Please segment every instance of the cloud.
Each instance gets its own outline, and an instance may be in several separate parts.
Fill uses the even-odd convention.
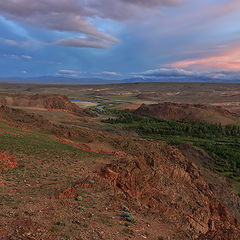
[[[184,2],[184,0],[120,0],[116,1],[110,0],[91,0],[88,5],[91,9],[95,9],[98,17],[111,19],[123,21],[136,19],[140,19],[144,16],[151,16],[156,13],[158,12],[161,7],[165,6],[171,7],[176,6]]]
[[[95,39],[81,38],[65,38],[67,39],[62,39],[54,43],[57,45],[70,47],[83,48],[96,48],[105,49],[109,47],[110,43],[107,41],[99,40]]]
[[[207,72],[191,71],[185,69],[179,68],[174,68],[168,67],[170,68],[163,68],[145,71],[146,72],[137,73],[133,73],[132,76],[137,78],[141,78],[149,81],[154,80],[154,81],[159,80],[169,80],[178,81],[178,80],[185,81],[183,80],[192,81],[223,81],[240,80],[240,71],[211,71]]]
[[[208,8],[199,9],[198,11],[194,11],[184,12],[184,16],[180,14],[173,17],[175,18],[168,18],[165,23],[169,26],[166,30],[165,28],[164,36],[168,35],[169,36],[174,36],[185,33],[198,32],[202,29],[205,29],[215,23],[219,24],[219,20],[224,19],[225,17],[225,21],[222,27],[226,24],[226,17],[228,17],[235,13],[239,11],[240,7],[240,0],[230,0],[228,1],[221,1],[217,4],[209,4]],[[228,18],[228,20],[231,25],[233,24]]]
[[[25,55],[20,56],[24,59],[31,60],[33,58],[31,56]]]
[[[182,60],[170,63],[168,66],[176,68],[189,68],[202,71],[205,70],[212,70],[210,71],[223,70],[236,71],[240,69],[240,45],[238,45],[232,44],[234,45],[223,48],[216,49],[212,52],[208,52],[202,57],[189,58],[185,60]]]
[[[15,46],[19,44],[14,40],[8,39],[1,39],[4,43],[11,46]]]
[[[117,42],[118,40],[109,34],[100,31],[86,18],[91,17],[95,17],[97,11],[89,9],[86,2],[82,0],[40,0],[36,1],[28,0],[10,0],[6,1],[0,1],[0,14],[4,16],[7,19],[18,22],[33,26],[56,31],[65,32],[69,32],[77,34],[85,34],[86,36],[95,37],[96,39],[103,40],[111,42]]]
[[[56,74],[57,76],[66,77],[78,77],[81,73],[81,72],[73,70],[63,69],[64,70],[59,70]]]
[[[18,60],[22,59],[31,60],[32,58],[32,57],[27,55],[23,55],[9,54],[3,54],[3,56],[8,58],[11,59]]]
[[[6,1],[0,1],[0,14],[9,20],[33,26],[56,31],[72,33],[77,35],[71,39],[62,39],[57,42],[58,45],[80,47],[89,47],[104,48],[108,47],[113,43],[119,42],[118,40],[106,31],[101,31],[94,25],[92,20],[99,18],[118,20],[125,20],[134,18],[142,15],[143,8],[148,9],[152,11],[156,11],[155,7],[166,6],[174,6],[180,3],[183,0],[120,0],[116,1],[110,0],[87,0],[89,1],[81,0],[40,0],[36,1],[30,0],[10,0]],[[86,42],[84,39],[78,39],[78,34],[84,34],[86,38]],[[86,43],[89,38],[95,38],[95,42]],[[15,43],[9,40],[8,44],[13,44]],[[96,43],[99,39],[100,43]],[[103,43],[104,41],[108,43]]]
[[[143,76],[154,77],[161,77],[168,76],[175,77],[188,76],[192,76],[196,73],[194,73],[190,71],[178,68],[162,68],[158,69],[150,70],[143,72],[139,74]]]
[[[21,71],[22,74],[26,74],[29,73],[25,70]]]
[[[122,75],[116,72],[113,72],[105,71],[101,73],[104,75],[115,77],[120,76]]]
[[[13,54],[3,54],[3,56],[10,59],[19,60],[21,57],[17,55]]]
[[[23,47],[27,47],[31,44],[29,43],[35,43],[35,44],[39,42],[35,41],[17,41],[12,39],[0,38],[0,41],[5,44],[11,46]]]
[[[154,7],[160,5],[173,6],[178,5],[182,2],[179,0],[146,0],[148,1],[144,0],[120,0],[123,2],[134,4],[142,5],[143,6]]]
[[[206,73],[206,76],[216,79],[231,80],[240,80],[240,71],[221,71],[217,72],[212,72]]]

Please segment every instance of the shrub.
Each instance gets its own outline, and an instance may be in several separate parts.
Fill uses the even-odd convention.
[[[127,207],[123,205],[121,208],[124,212],[129,212],[129,211],[128,207]]]
[[[127,212],[126,212],[122,214],[121,213],[121,217],[125,220],[132,223],[135,223],[136,221],[134,217],[131,213]]]
[[[76,198],[77,201],[82,201],[83,199],[83,197],[81,196],[79,196],[77,197]]]
[[[81,206],[78,206],[78,209],[81,210],[85,210],[85,207]]]

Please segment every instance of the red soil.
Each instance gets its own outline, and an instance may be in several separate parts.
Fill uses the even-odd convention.
[[[76,192],[77,191],[73,188],[70,187],[66,189],[60,194],[60,198],[75,199],[77,195]]]
[[[11,135],[15,135],[13,133],[3,129],[0,129],[0,133],[3,132],[1,133],[6,133]]]
[[[91,148],[88,146],[84,144],[78,143],[76,143],[70,140],[69,139],[56,137],[56,140],[59,142],[72,146],[79,149],[87,151],[91,151]]]
[[[30,131],[29,127],[25,125],[17,125],[7,124],[7,126],[8,126],[15,129],[19,129],[25,131]]]
[[[10,168],[16,168],[18,165],[17,159],[12,155],[10,155],[8,151],[1,151],[0,154],[0,163],[3,167],[2,171],[3,170],[7,171],[9,167]],[[1,168],[0,169],[1,171]]]

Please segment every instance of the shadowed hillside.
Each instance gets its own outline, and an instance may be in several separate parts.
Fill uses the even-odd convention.
[[[239,118],[236,114],[229,111],[220,107],[211,106],[198,104],[180,104],[176,103],[164,102],[165,103],[151,104],[149,105],[143,104],[137,109],[133,112],[136,114],[144,115],[148,116],[157,117],[169,120],[193,121],[203,121],[215,123],[219,123],[223,125],[232,124],[239,120]]]
[[[8,94],[0,98],[0,104],[7,105],[7,106],[24,108],[29,109],[42,109],[60,111],[64,111],[75,114],[79,116],[87,116],[87,114],[83,112],[81,108],[80,108],[69,100],[68,97],[60,95],[42,94],[43,95],[37,94],[33,95],[13,94]]]

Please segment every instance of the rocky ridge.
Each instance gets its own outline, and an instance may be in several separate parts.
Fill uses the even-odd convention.
[[[147,105],[143,104],[137,109],[133,111],[135,114],[144,115],[161,118],[169,120],[195,121],[204,121],[223,124],[222,125],[235,123],[239,118],[236,114],[225,109],[221,107],[215,106],[206,105],[198,104],[183,104],[168,102],[162,102],[164,103],[153,104]]]
[[[60,95],[48,94],[22,95],[24,94],[7,94],[6,96],[2,97],[0,97],[0,104],[12,107],[17,107],[38,108],[43,108],[49,110],[64,111],[75,114],[79,116],[88,116],[89,114],[84,113],[82,109],[80,108],[75,104],[70,101],[68,97]]]
[[[190,236],[194,239],[240,239],[240,226],[238,220],[230,215],[227,208],[217,197],[211,189],[210,185],[204,178],[199,168],[192,162],[185,158],[179,150],[170,146],[163,142],[157,142],[142,140],[132,140],[124,143],[119,141],[117,145],[128,154],[131,152],[131,157],[124,157],[116,162],[108,164],[102,171],[102,175],[116,188],[120,189],[127,196],[140,204],[140,209],[155,213],[160,214],[161,218],[173,225],[179,230],[184,231],[186,236]]]

